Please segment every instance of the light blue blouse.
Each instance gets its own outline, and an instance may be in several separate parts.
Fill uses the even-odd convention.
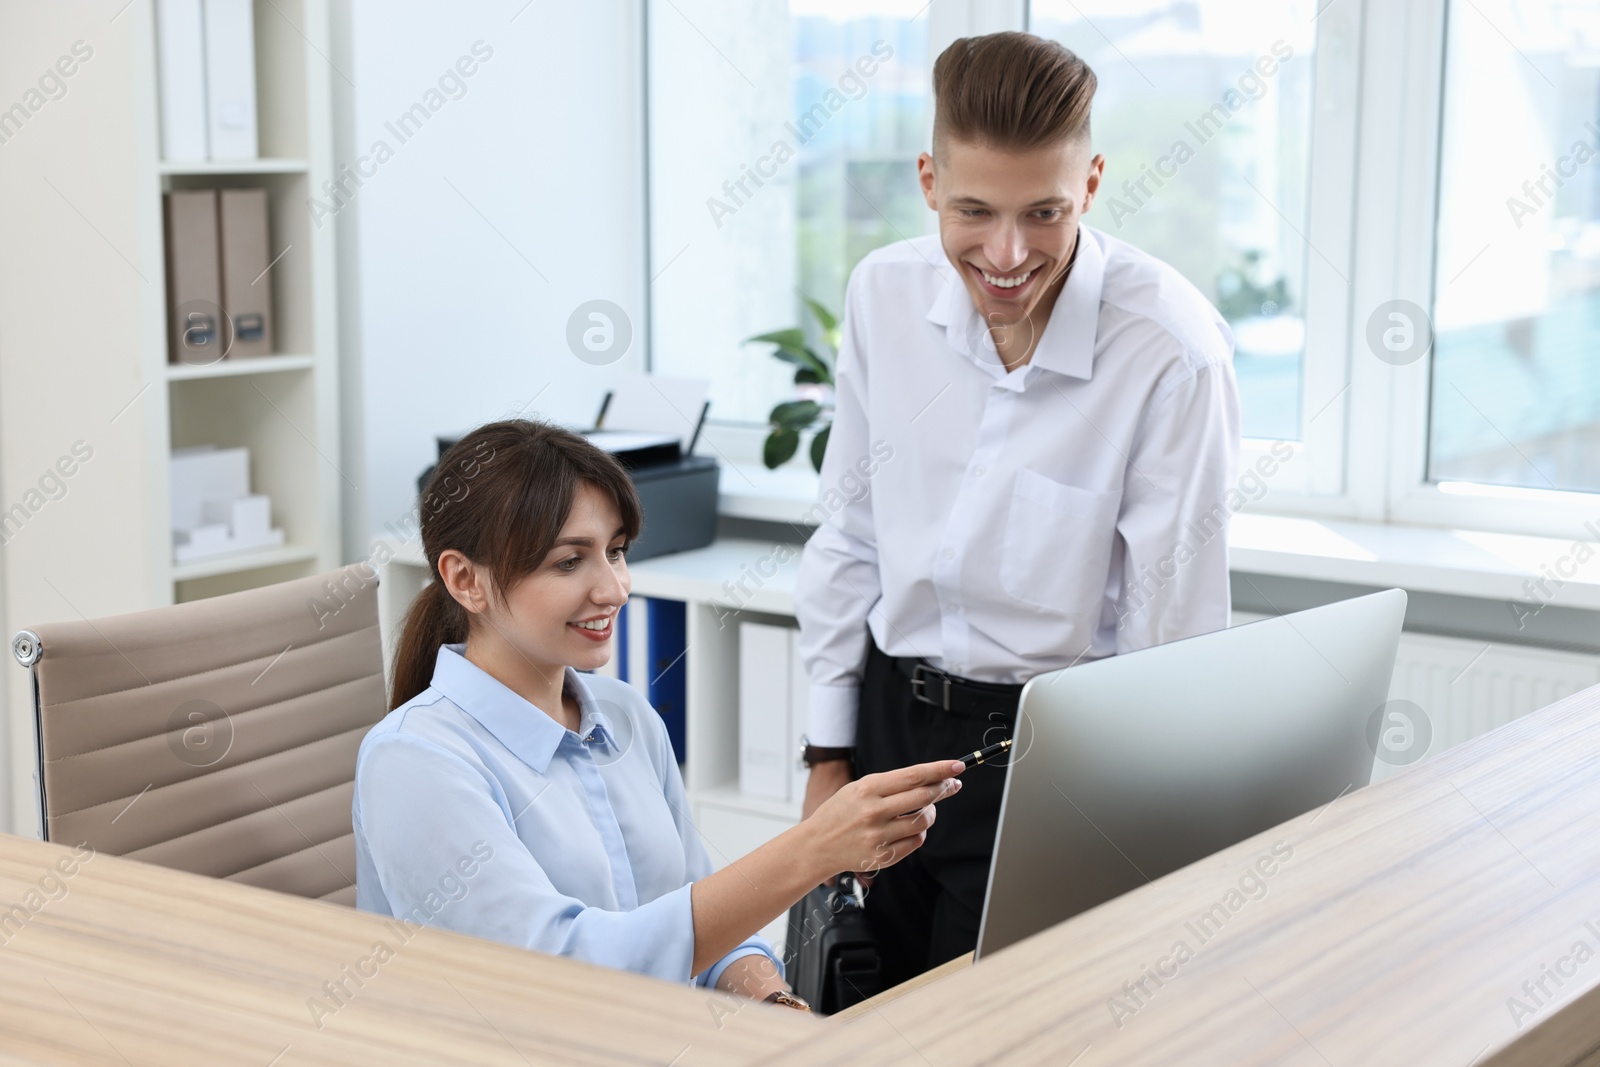
[[[690,981],[694,941],[690,885],[713,871],[690,817],[682,780],[661,718],[637,690],[616,679],[565,670],[564,686],[581,707],[580,729],[575,734],[466,659],[461,643],[440,648],[430,687],[386,716],[364,738],[358,755],[353,806],[359,908],[532,949],[676,981]],[[755,935],[691,981],[712,988],[728,964],[745,955],[765,954],[782,967],[766,940]]]

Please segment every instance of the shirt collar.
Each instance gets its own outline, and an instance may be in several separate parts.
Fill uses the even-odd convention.
[[[1105,255],[1092,229],[1080,225],[1072,267],[1028,365],[1086,380],[1091,377],[1105,266]],[[946,281],[934,299],[926,316],[928,322],[945,327],[947,340],[953,348],[1006,379],[1010,377],[977,341],[982,322],[957,268],[946,259],[939,269]]]
[[[569,665],[564,668],[563,694],[570,694],[580,703],[580,728],[574,735],[549,715],[464,657],[465,643],[441,645],[430,684],[486,729],[533,770],[543,775],[561,742],[568,737],[576,739],[593,737],[597,743],[615,747],[615,729],[604,712],[600,710],[580,673]]]

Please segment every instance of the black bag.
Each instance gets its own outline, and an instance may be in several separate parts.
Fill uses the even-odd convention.
[[[784,956],[786,974],[794,993],[808,1001],[819,1015],[830,1015],[874,995],[882,990],[882,968],[878,947],[868,928],[865,914],[856,896],[857,881],[852,874],[842,874],[834,886],[817,886],[790,909]]]

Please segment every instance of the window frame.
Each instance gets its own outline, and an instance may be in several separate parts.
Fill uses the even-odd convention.
[[[1432,309],[1435,282],[1439,189],[1450,0],[1419,0],[1398,10],[1371,11],[1367,45],[1375,54],[1387,46],[1384,34],[1395,34],[1404,49],[1391,68],[1374,75],[1369,100],[1384,92],[1402,91],[1401,127],[1392,131],[1397,149],[1412,143],[1426,151],[1396,152],[1402,161],[1392,191],[1395,225],[1387,243],[1373,233],[1374,257],[1382,255],[1393,264],[1394,276],[1390,293]],[[1552,536],[1587,537],[1582,524],[1600,518],[1600,493],[1492,486],[1485,483],[1435,483],[1428,479],[1432,355],[1406,368],[1388,368],[1374,360],[1380,370],[1398,370],[1389,417],[1389,457],[1382,520],[1401,524]],[[1369,307],[1388,297],[1375,292]]]
[[[1313,51],[1312,125],[1306,224],[1306,343],[1302,355],[1301,438],[1291,444],[1295,457],[1269,485],[1265,508],[1352,515],[1348,497],[1346,450],[1350,420],[1349,367],[1353,335],[1349,314],[1355,270],[1355,244],[1348,210],[1359,178],[1357,171],[1361,80],[1360,3],[1331,4],[1314,17],[1316,41]],[[1254,465],[1277,442],[1247,437],[1241,452],[1241,470]]]
[[[1432,312],[1449,0],[1414,0],[1405,4],[1322,0],[1317,22],[1307,217],[1306,347],[1302,359],[1301,441],[1290,443],[1295,455],[1269,480],[1266,497],[1246,507],[1256,513],[1552,536],[1583,536],[1582,523],[1600,519],[1600,494],[1430,482],[1427,469],[1433,354],[1403,367],[1382,362],[1365,348],[1366,323],[1371,310],[1394,298],[1408,299]],[[1029,27],[1030,0],[941,0],[928,8],[930,56],[963,35]],[[729,459],[759,463],[764,423],[708,418]],[[1240,452],[1241,476],[1278,442],[1246,437]],[[809,470],[803,448],[791,465]]]

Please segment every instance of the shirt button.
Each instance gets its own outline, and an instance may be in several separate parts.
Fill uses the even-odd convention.
[[[984,464],[979,464],[974,467],[974,473],[980,477],[984,476],[987,472],[987,468]]]
[[[945,560],[951,560],[955,557],[955,552],[953,548],[947,547],[942,550],[942,555]]]
[[[950,605],[950,610],[952,614],[959,615],[962,613],[962,604],[957,603]]]

